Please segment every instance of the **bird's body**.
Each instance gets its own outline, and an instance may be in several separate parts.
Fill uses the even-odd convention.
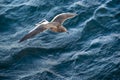
[[[45,30],[49,29],[54,32],[67,32],[67,29],[61,25],[63,24],[63,23],[66,19],[71,18],[75,16],[76,16],[76,14],[70,13],[63,13],[61,14],[60,14],[54,17],[52,21],[50,22],[49,22],[46,20],[44,20],[40,22],[37,24],[36,23],[36,27],[32,30],[19,41],[20,42],[21,42],[30,38],[41,32],[43,32]]]

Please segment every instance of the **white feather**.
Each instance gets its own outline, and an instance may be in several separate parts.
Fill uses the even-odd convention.
[[[42,21],[37,24],[36,25],[30,32],[29,30],[29,33],[33,31],[39,27],[41,26],[39,25],[46,24],[50,23],[46,20],[45,19],[43,23]]]

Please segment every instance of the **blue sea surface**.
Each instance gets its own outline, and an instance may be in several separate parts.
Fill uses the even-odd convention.
[[[0,80],[120,80],[120,0],[0,0]],[[46,19],[50,22],[57,14],[64,13],[68,12],[75,13],[79,14],[76,17],[66,20],[63,25],[69,30],[69,34],[63,33],[54,33],[49,30],[45,31],[30,39],[21,43],[17,42],[32,29],[34,28],[36,23],[40,22],[41,20]]]

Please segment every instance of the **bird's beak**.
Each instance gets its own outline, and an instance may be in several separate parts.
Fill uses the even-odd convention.
[[[78,15],[76,12],[74,15],[74,17]]]

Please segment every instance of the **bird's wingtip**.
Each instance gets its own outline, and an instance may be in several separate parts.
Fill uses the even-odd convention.
[[[24,40],[19,40],[18,43],[20,43]]]

